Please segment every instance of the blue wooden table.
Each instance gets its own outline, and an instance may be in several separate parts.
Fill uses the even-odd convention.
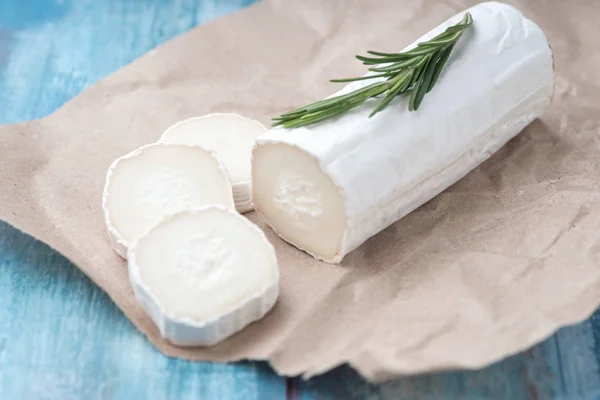
[[[533,349],[480,371],[449,373],[403,379],[377,386],[369,384],[345,366],[309,381],[278,377],[265,363],[210,364],[169,359],[158,353],[129,322],[104,293],[64,258],[43,244],[0,222],[0,400],[41,399],[245,399],[515,399],[600,399],[600,311],[584,323],[564,329]],[[86,87],[166,40],[197,25],[248,5],[251,0],[0,0],[0,124],[42,117],[55,110]]]

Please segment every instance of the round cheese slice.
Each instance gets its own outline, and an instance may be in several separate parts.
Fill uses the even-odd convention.
[[[256,138],[266,132],[266,128],[259,122],[233,113],[217,113],[188,119],[177,123],[166,130],[162,136],[159,142],[182,144],[198,145],[216,152],[225,165],[231,180],[236,209],[241,213],[253,210],[251,199],[251,152]]]
[[[144,146],[114,161],[108,171],[103,198],[103,209],[111,245],[118,254],[126,258],[128,247],[136,238],[169,214],[192,207],[215,204],[233,208],[234,204],[231,187],[224,167],[214,153],[197,146],[158,143]]]
[[[239,331],[252,322],[261,319],[275,304],[278,294],[279,270],[274,248],[260,229],[235,211],[221,206],[207,206],[176,213],[166,217],[157,225],[136,240],[130,248],[128,258],[130,280],[135,294],[141,305],[154,322],[165,339],[178,346],[211,346]]]

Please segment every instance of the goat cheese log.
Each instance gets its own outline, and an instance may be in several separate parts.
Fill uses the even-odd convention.
[[[254,207],[265,217],[268,224],[285,240],[321,260],[336,263],[368,239],[440,193],[489,157],[546,110],[551,101],[554,84],[552,52],[542,30],[512,6],[495,2],[486,2],[470,8],[474,23],[457,44],[435,87],[424,99],[418,111],[408,112],[408,96],[397,97],[392,104],[371,119],[367,117],[379,100],[371,100],[345,114],[322,123],[291,130],[276,128],[259,137],[253,150],[252,174]],[[415,47],[416,43],[430,39],[461,19],[465,13],[460,13],[424,36],[406,49]],[[344,94],[367,85],[369,81],[359,81],[350,84],[334,95]]]
[[[148,231],[136,239],[129,249],[128,260],[130,280],[137,299],[159,329],[162,336],[174,344],[180,346],[208,346],[216,344],[264,316],[274,305],[278,296],[279,271],[274,248],[260,229],[232,209],[221,206],[205,206],[197,209],[190,209],[169,215]]]

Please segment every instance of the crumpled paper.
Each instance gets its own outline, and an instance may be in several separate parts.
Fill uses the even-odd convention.
[[[477,368],[527,348],[563,326],[587,318],[600,302],[600,86],[597,75],[600,64],[600,3],[593,1],[509,1],[544,29],[554,51],[557,81],[552,108],[480,167],[427,204],[368,241],[337,266],[318,262],[279,239],[252,213],[247,216],[264,228],[275,247],[281,264],[281,296],[275,308],[262,320],[213,348],[180,349],[165,342],[136,302],[129,284],[125,262],[110,249],[100,206],[106,171],[113,160],[143,144],[157,140],[165,128],[180,119],[212,112],[237,112],[268,124],[271,116],[326,96],[340,88],[327,79],[361,74],[365,68],[352,57],[370,48],[399,50],[452,15],[472,5],[474,1],[379,0],[295,1],[267,0],[248,9],[207,24],[178,37],[87,89],[52,115],[37,121],[0,126],[0,218],[60,251],[104,289],[132,322],[165,354],[195,360],[230,361],[245,359],[268,360],[279,374],[313,376],[347,362],[368,379],[379,381],[405,374],[456,368]]]

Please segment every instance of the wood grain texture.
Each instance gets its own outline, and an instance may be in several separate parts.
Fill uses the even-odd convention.
[[[0,399],[280,399],[286,398],[286,380],[277,376],[264,363],[240,363],[233,365],[188,362],[164,357],[153,348],[112,303],[108,297],[62,256],[4,223],[0,223],[0,393]],[[43,117],[55,110],[86,87],[172,37],[210,19],[238,9],[254,1],[184,0],[0,0],[0,124]],[[325,375],[306,382],[298,379],[288,379],[287,398],[308,399],[600,399],[600,311],[590,319],[579,325],[563,329],[550,339],[528,351],[480,371],[447,373],[403,379],[377,386],[368,384],[348,367],[341,367]]]

